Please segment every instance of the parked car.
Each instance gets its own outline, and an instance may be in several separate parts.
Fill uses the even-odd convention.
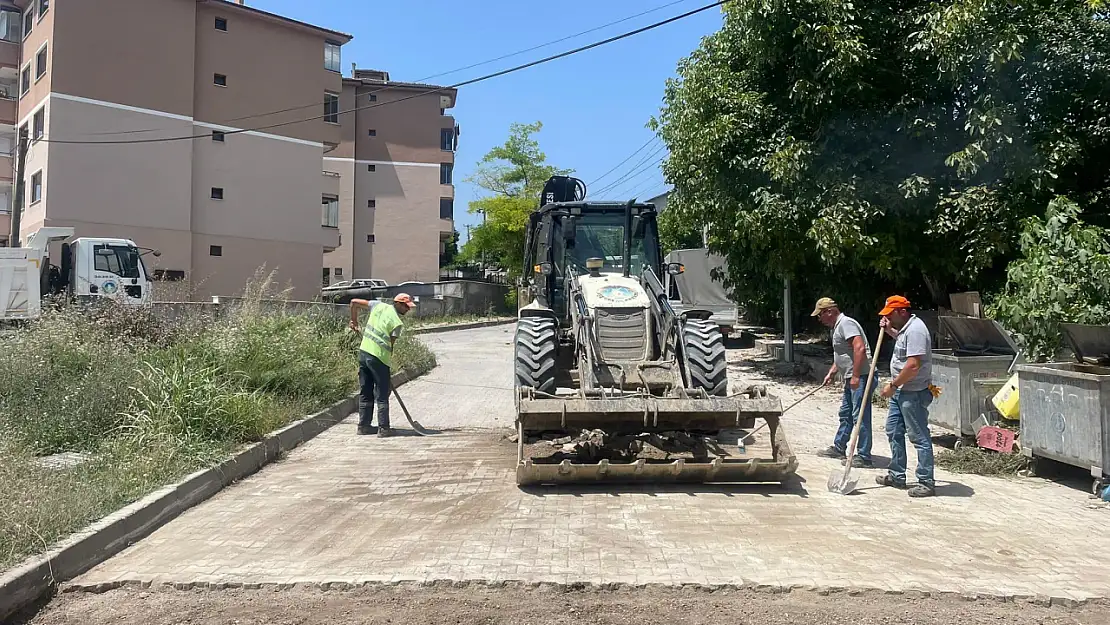
[[[337,282],[322,289],[323,292],[332,292],[359,289],[372,288],[370,289],[385,288],[389,286],[385,280],[377,279],[355,279]]]

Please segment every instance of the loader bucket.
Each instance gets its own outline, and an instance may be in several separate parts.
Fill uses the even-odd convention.
[[[795,474],[798,462],[788,443],[780,421],[781,404],[777,398],[769,397],[750,399],[720,398],[661,398],[653,397],[595,398],[574,397],[570,398],[521,399],[518,426],[521,435],[516,473],[518,485],[609,483],[783,483]],[[563,457],[541,458],[525,457],[523,440],[526,432],[577,430],[599,429],[609,433],[640,434],[672,431],[720,433],[720,440],[725,442],[730,431],[733,439],[718,447],[729,451],[712,457],[639,458],[629,462],[616,462],[603,459],[596,462],[581,462]]]

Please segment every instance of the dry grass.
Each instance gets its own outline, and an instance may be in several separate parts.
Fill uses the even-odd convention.
[[[1028,466],[1028,460],[1020,453],[1003,454],[974,447],[967,447],[955,450],[942,450],[937,453],[935,458],[937,466],[953,472],[989,476],[1017,476],[1021,470]]]
[[[345,320],[331,314],[265,312],[250,299],[218,322],[199,318],[163,325],[147,311],[108,306],[94,311],[62,306],[0,341],[0,457],[0,569],[6,568],[83,526],[192,471],[216,463],[240,445],[259,440],[269,432],[352,393],[357,388],[357,336],[347,330]],[[393,368],[421,374],[435,366],[435,356],[417,338],[405,336],[397,344]],[[35,458],[74,451],[92,458],[69,469],[45,469]],[[273,294],[266,284],[250,292],[255,301]]]

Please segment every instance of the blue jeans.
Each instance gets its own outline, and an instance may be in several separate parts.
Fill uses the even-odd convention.
[[[359,427],[368,427],[372,426],[373,404],[377,404],[378,423],[380,428],[389,429],[390,425],[389,414],[389,397],[391,388],[390,367],[381,362],[378,358],[360,350],[359,355],[359,379],[360,383],[359,408]]]
[[[845,375],[843,394],[839,415],[840,424],[834,440],[834,447],[842,453],[846,453],[856,419],[859,415],[867,379],[862,380],[858,388],[853,390],[850,385],[850,375]],[[872,449],[872,426],[871,403],[869,402],[864,410],[857,443],[857,455],[862,460],[870,462]]]
[[[886,428],[891,448],[891,457],[889,472],[891,479],[897,484],[906,484],[907,451],[906,444],[907,435],[916,449],[918,462],[916,474],[919,483],[928,487],[935,487],[933,447],[928,428],[928,409],[934,398],[929,390],[915,391],[900,390],[896,390],[891,400]]]

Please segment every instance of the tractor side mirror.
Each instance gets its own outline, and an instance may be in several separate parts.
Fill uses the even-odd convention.
[[[572,244],[575,242],[577,230],[577,218],[573,217],[567,217],[563,223],[563,236],[565,241]]]
[[[633,220],[633,239],[643,239],[646,224],[645,220],[640,216],[636,216]]]
[[[684,265],[680,263],[674,262],[676,263],[668,263],[666,267],[666,272],[672,276],[676,276],[684,273]]]

